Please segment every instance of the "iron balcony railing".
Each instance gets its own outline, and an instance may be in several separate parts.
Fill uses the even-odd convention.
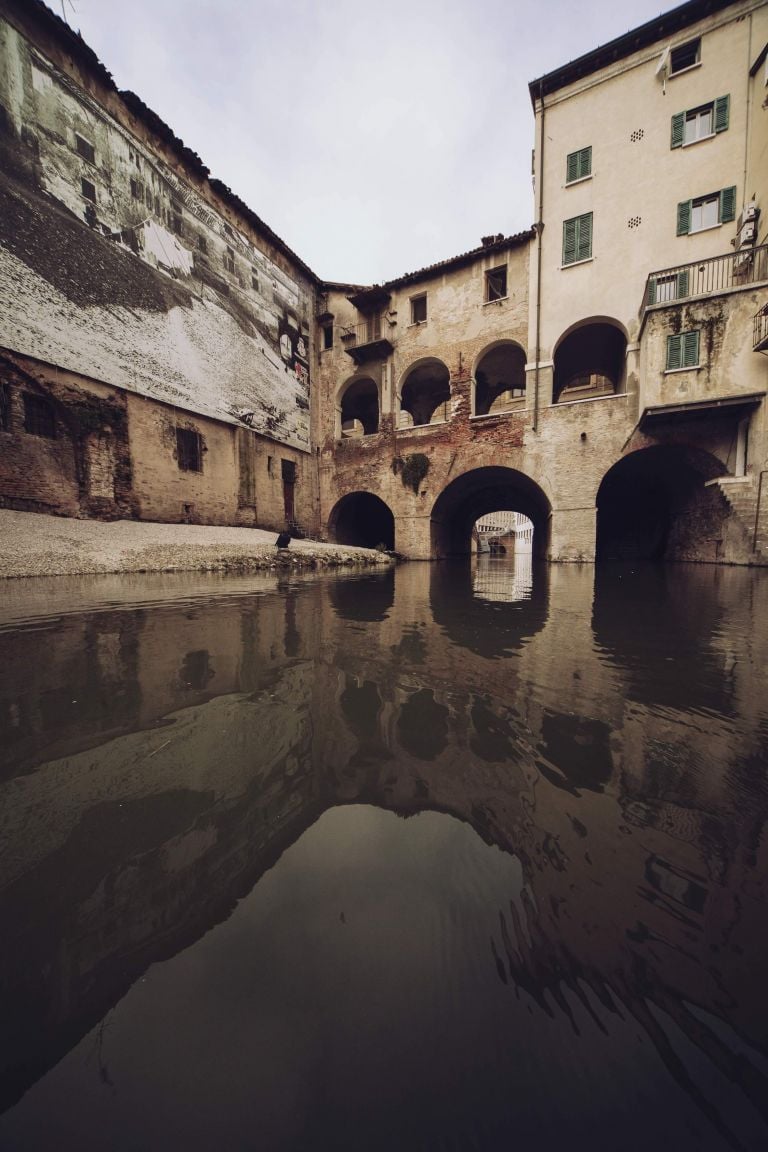
[[[647,278],[641,312],[651,306],[677,302],[690,297],[712,295],[768,279],[768,244],[754,248],[744,249],[728,254],[654,272]]]
[[[757,351],[768,351],[768,303],[757,312],[753,319],[753,348]]]
[[[387,336],[389,327],[380,315],[372,315],[362,322],[357,324],[343,327],[341,331],[341,337],[343,341],[353,343],[359,346],[375,342]]]

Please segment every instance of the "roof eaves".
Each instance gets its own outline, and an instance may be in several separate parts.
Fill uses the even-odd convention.
[[[529,92],[532,104],[535,109],[537,99],[560,89],[660,40],[668,39],[683,29],[710,15],[734,4],[736,0],[687,0],[689,1],[606,43],[551,72],[545,74],[529,83]]]

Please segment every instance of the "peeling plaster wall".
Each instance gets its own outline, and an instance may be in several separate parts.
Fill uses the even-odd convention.
[[[270,246],[234,226],[150,146],[153,142],[133,133],[10,25],[0,21],[0,274],[10,301],[0,314],[0,346],[230,424],[240,424],[300,450],[309,450],[309,318],[313,309],[312,287],[305,274],[269,257]]]

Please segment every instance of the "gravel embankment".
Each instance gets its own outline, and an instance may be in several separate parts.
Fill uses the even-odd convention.
[[[245,573],[267,569],[299,569],[362,565],[388,565],[392,558],[373,550],[304,540],[292,540],[288,549],[280,551],[275,547],[277,532],[246,528],[119,521],[107,522],[64,518],[0,509],[0,578],[115,573],[197,571]]]

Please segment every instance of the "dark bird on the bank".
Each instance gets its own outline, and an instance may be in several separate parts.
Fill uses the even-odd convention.
[[[291,539],[291,535],[287,532],[282,532],[277,538],[275,543],[277,548],[282,549],[286,548],[289,546]]]

